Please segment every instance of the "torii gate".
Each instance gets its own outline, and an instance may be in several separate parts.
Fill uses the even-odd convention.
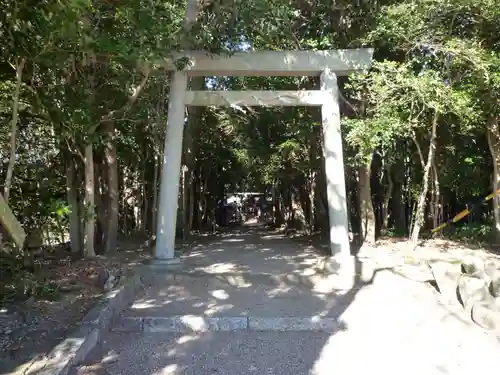
[[[181,71],[177,71],[173,59],[163,63],[164,68],[174,72],[171,83],[168,108],[167,131],[161,179],[155,257],[157,263],[171,264],[180,262],[174,256],[174,249],[177,213],[184,122],[186,106],[314,106],[321,107],[327,189],[328,211],[330,226],[330,248],[332,257],[339,266],[347,265],[351,261],[348,233],[348,222],[339,107],[337,77],[370,68],[374,49],[351,49],[347,50],[315,51],[254,51],[242,52],[229,56],[219,56],[211,57],[201,52],[185,53],[177,57],[188,57],[190,63]],[[188,76],[320,76],[321,86],[319,90],[277,91],[187,91]]]

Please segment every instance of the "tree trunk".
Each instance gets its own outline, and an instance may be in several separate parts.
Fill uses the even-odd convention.
[[[285,224],[287,228],[290,228],[293,224],[294,213],[293,208],[293,195],[292,191],[290,187],[292,182],[288,181],[287,180],[286,187],[288,188],[283,188],[282,193],[284,206],[285,220]]]
[[[162,158],[155,155],[154,160],[154,171],[152,191],[153,196],[152,207],[152,213],[151,224],[152,232],[155,236],[156,232],[157,217],[158,207],[158,182],[159,172],[160,166],[159,168],[159,163]]]
[[[391,221],[397,235],[407,235],[407,221],[404,194],[404,182],[405,172],[404,163],[402,160],[398,160],[393,168],[391,168],[391,179],[393,182],[393,191],[390,203],[391,207]]]
[[[417,206],[416,211],[415,219],[411,235],[411,240],[415,245],[418,241],[419,235],[421,229],[424,222],[424,218],[426,206],[426,201],[429,185],[429,177],[431,170],[432,164],[434,160],[436,148],[437,140],[437,127],[439,119],[439,115],[437,111],[433,115],[431,134],[429,149],[427,160],[424,170],[421,194],[420,194]]]
[[[203,225],[207,222],[208,208],[207,193],[207,189],[209,181],[208,182],[208,177],[204,179],[204,182],[202,187],[200,184],[200,198],[199,196],[200,204],[201,220],[200,224]]]
[[[386,174],[388,183],[384,198],[383,204],[382,207],[382,225],[383,229],[387,229],[388,228],[389,216],[389,203],[392,196],[394,184],[393,183],[391,171],[391,166],[387,163],[386,170]]]
[[[189,221],[187,217],[188,213],[188,188],[186,182],[186,174],[187,176],[185,165],[182,165],[181,170],[181,206],[183,225],[182,232],[182,236],[185,241],[188,238],[190,233],[190,229],[188,225]]]
[[[105,159],[107,170],[106,176],[107,178],[107,212],[106,241],[104,249],[106,254],[107,253],[115,251],[117,247],[118,225],[119,196],[118,177],[117,151],[116,146],[116,138],[115,125],[114,121],[110,120],[104,122],[103,126],[106,133],[106,140],[104,150]]]
[[[315,220],[315,201],[316,179],[316,172],[311,170],[310,172],[309,181],[309,201],[308,205],[309,209],[309,216],[308,227],[311,232],[314,230]]]
[[[281,188],[282,187],[278,186],[276,191],[275,192],[275,203],[274,201],[275,209],[275,225],[276,225],[280,226],[284,224],[285,220],[285,216],[283,208],[283,203],[282,205],[283,200]]]
[[[276,187],[277,183],[276,180],[273,180],[272,187],[271,186],[272,204],[272,223],[273,225],[277,224],[277,202]]]
[[[73,254],[79,254],[81,251],[81,225],[78,198],[78,184],[76,178],[76,165],[71,155],[66,151],[66,172],[67,194],[68,203],[70,210],[69,215],[70,237],[70,249]]]
[[[370,189],[371,201],[375,219],[375,234],[374,239],[378,238],[383,227],[383,208],[385,196],[385,187],[383,182],[384,178],[385,168],[383,156],[377,152],[373,152],[372,160],[370,166]]]
[[[149,223],[148,222],[150,208],[149,207],[148,183],[145,173],[146,172],[143,172],[142,176],[143,178],[141,191],[142,189],[142,203],[141,207],[142,207],[143,227],[142,229],[144,234],[146,234],[149,232],[148,227]]]
[[[189,190],[190,209],[191,217],[190,215],[191,226],[190,224],[191,229],[199,229],[200,218],[199,203],[199,187],[201,183],[197,177],[192,182],[192,184]]]
[[[42,241],[43,245],[53,246],[53,243],[51,238],[50,231],[48,226],[45,226],[45,233],[43,233],[44,238]]]
[[[300,187],[292,187],[291,194],[290,194],[292,217],[293,227],[297,229],[304,230],[304,229],[308,230],[307,224],[304,207],[305,209],[306,205],[302,203],[306,201],[302,196]]]
[[[498,118],[489,118],[487,124],[487,136],[490,153],[493,161],[493,179],[492,177],[493,191],[495,192],[499,189],[500,175],[500,134],[498,126]],[[493,198],[493,211],[494,215],[493,234],[495,243],[500,243],[500,198],[498,195]]]
[[[183,143],[183,151],[185,171],[184,183],[187,190],[192,190],[193,181],[195,177],[194,171],[197,151],[196,142],[194,142],[199,133],[201,123],[202,107],[188,107],[187,124],[184,132]],[[191,232],[193,220],[189,215],[193,210],[191,202],[183,209],[183,231],[187,236]],[[192,77],[190,84],[190,89],[198,91],[205,89],[205,77]],[[185,197],[191,196],[192,191],[186,191]]]
[[[349,229],[359,240],[361,237],[361,225],[360,206],[358,188],[358,177],[359,173],[358,168],[354,168],[346,165],[346,176],[348,177],[346,181],[347,186],[348,198],[347,205],[349,216]]]
[[[107,166],[105,165],[102,152],[93,151],[94,167],[94,198],[96,218],[95,229],[95,240],[94,244],[96,253],[101,254],[105,252],[106,239],[108,219],[108,198],[107,171]]]
[[[143,205],[142,184],[143,179],[142,176],[142,172],[136,169],[136,171],[134,174],[134,187],[133,192],[134,212],[134,216],[135,226],[134,230],[137,234],[143,230],[144,223],[144,219],[142,215],[143,210],[142,209]]]
[[[361,226],[361,234],[363,242],[373,243],[375,242],[376,228],[376,221],[371,194],[371,166],[373,155],[372,153],[368,160],[364,164],[359,167],[359,172],[358,189],[360,206]]]
[[[412,129],[412,132],[411,130],[412,138],[416,146],[419,157],[419,160],[421,165],[424,170],[425,166],[425,161],[423,153],[415,133]]]
[[[316,135],[316,143],[320,152],[317,153],[317,157],[319,164],[318,173],[316,177],[316,190],[315,194],[317,198],[315,207],[316,207],[315,213],[316,219],[315,226],[320,229],[321,236],[329,236],[330,230],[328,209],[327,188],[325,158],[324,159],[325,152],[323,134],[321,127],[315,126],[314,131]]]
[[[10,133],[10,154],[4,186],[4,199],[7,204],[9,203],[10,191],[12,183],[17,147],[17,135],[18,119],[20,96],[20,92],[25,61],[23,57],[16,61],[16,85],[12,103],[12,113]]]
[[[313,232],[315,230],[316,212],[316,199],[317,171],[316,167],[318,159],[318,154],[320,153],[321,147],[318,143],[318,139],[322,134],[321,126],[315,126],[308,136],[308,144],[309,170],[307,178],[308,182],[308,221],[307,226],[309,231]],[[319,89],[320,87],[319,80],[312,78],[307,85],[307,89]],[[315,111],[315,115],[314,120],[320,122],[321,118],[321,111]]]
[[[192,181],[188,187],[188,194],[189,192],[188,201],[188,223],[187,227],[190,231],[193,227],[193,223],[195,211],[194,199],[194,195],[195,191],[194,184]]]
[[[442,215],[442,210],[440,190],[439,177],[437,170],[436,163],[434,162],[432,163],[433,181],[433,190],[431,208],[433,223],[434,228],[438,227],[441,223]]]
[[[84,158],[85,172],[85,222],[84,245],[84,252],[86,257],[93,257],[96,255],[94,247],[95,223],[95,190],[94,171],[93,148],[91,143],[85,146]]]
[[[127,170],[126,168],[123,172],[122,177],[122,209],[121,211],[123,220],[122,231],[126,236],[128,233],[128,211],[129,213],[128,206],[128,190],[127,186],[128,180],[128,175]]]

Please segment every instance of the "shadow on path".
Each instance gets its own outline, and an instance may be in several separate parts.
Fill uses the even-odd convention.
[[[209,241],[202,241],[183,255],[184,270],[156,276],[154,281],[117,322],[115,329],[123,332],[112,332],[84,365],[74,369],[75,374],[236,374],[355,374],[380,370],[387,374],[454,374],[459,368],[471,370],[477,367],[477,360],[481,357],[483,367],[489,370],[498,347],[488,346],[480,335],[464,328],[457,320],[437,308],[431,291],[426,287],[391,273],[389,268],[377,269],[367,278],[364,261],[356,258],[356,284],[351,290],[338,290],[329,275],[314,273],[317,263],[323,256],[311,246],[298,244],[269,229],[254,227],[223,233]],[[263,325],[244,328],[231,326],[229,319],[222,322],[216,318],[238,318],[243,317],[265,318]],[[482,353],[466,359],[468,351],[480,348]]]

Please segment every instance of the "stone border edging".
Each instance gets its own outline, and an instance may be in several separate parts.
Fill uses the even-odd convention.
[[[342,330],[343,323],[338,318],[332,317],[295,317],[287,316],[265,317],[240,316],[228,317],[206,317],[198,315],[179,315],[168,317],[151,317],[147,318],[127,317],[120,319],[119,324],[111,329],[113,332],[136,332],[155,333],[166,332],[171,333],[194,332],[220,332],[243,331],[321,331],[332,332]]]
[[[109,328],[113,318],[117,312],[124,309],[133,299],[137,291],[143,287],[144,283],[144,266],[138,268],[137,272],[123,284],[119,287],[107,293],[85,316],[79,324],[80,326],[71,333],[60,343],[51,350],[51,352],[42,359],[31,363],[28,369],[23,372],[24,375],[67,375],[72,366],[76,365],[82,362],[91,351],[99,342],[103,332]]]

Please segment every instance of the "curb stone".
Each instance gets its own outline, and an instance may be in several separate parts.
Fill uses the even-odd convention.
[[[332,317],[298,317],[286,316],[264,317],[241,316],[229,317],[209,317],[197,315],[179,315],[167,317],[147,317],[143,318],[133,317],[125,317],[119,320],[117,325],[110,330],[117,332],[173,333],[194,332],[222,332],[245,331],[311,331],[334,332],[342,330],[343,324],[338,318]]]
[[[67,375],[72,366],[76,365],[82,362],[91,351],[99,342],[103,333],[110,327],[113,318],[116,313],[124,309],[133,299],[135,295],[143,286],[146,282],[144,271],[145,267],[143,266],[138,268],[135,274],[120,286],[109,292],[87,313],[79,324],[80,326],[71,333],[59,344],[55,347],[43,358],[32,363],[27,370],[23,371],[23,375]]]

